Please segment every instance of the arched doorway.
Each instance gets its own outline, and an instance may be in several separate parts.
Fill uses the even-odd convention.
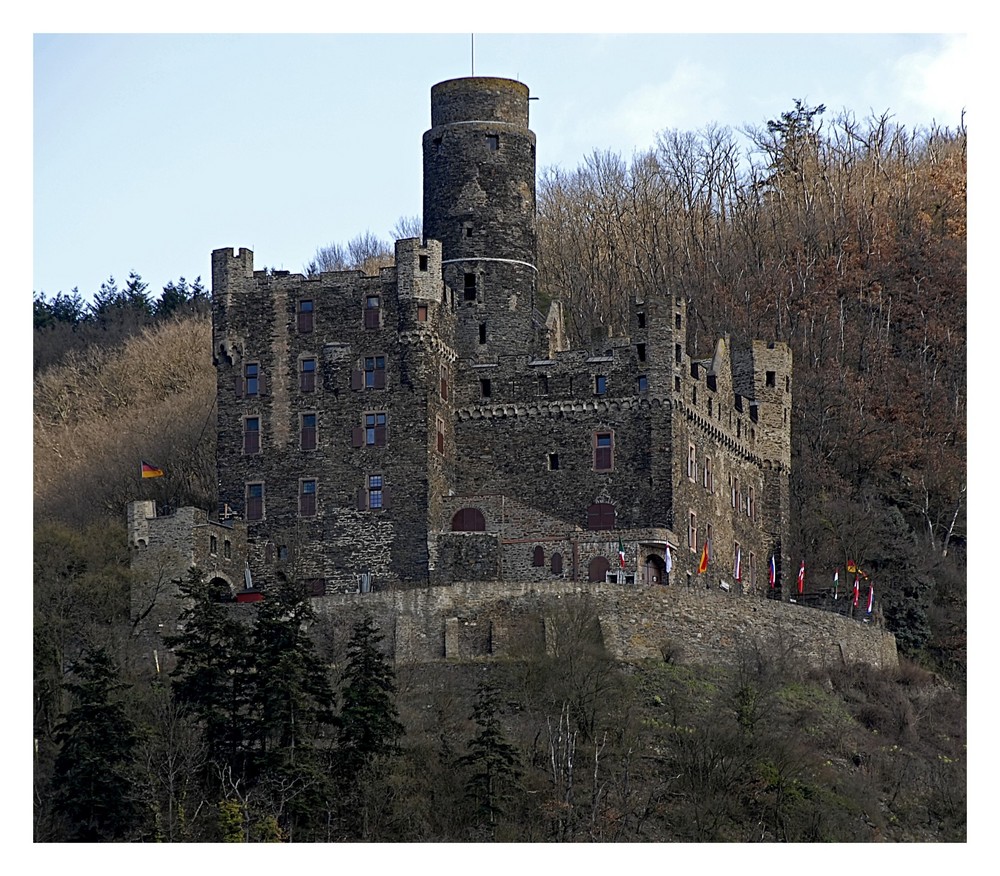
[[[665,585],[669,583],[665,574],[665,563],[663,557],[656,554],[648,554],[644,561],[644,567],[645,583],[650,586],[655,585]]]
[[[606,580],[606,575],[610,568],[610,563],[608,559],[602,556],[599,556],[592,559],[588,566],[588,581],[604,583]]]
[[[471,507],[461,509],[454,514],[451,523],[451,529],[455,532],[481,532],[485,531],[486,527],[485,519],[483,514],[479,509]]]

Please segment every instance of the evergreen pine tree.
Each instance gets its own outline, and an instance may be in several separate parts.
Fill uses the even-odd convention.
[[[126,686],[119,683],[111,659],[102,648],[85,653],[72,667],[73,680],[64,685],[75,703],[56,730],[56,738],[61,746],[55,762],[53,788],[53,809],[60,820],[64,840],[79,842],[121,841],[132,838],[141,826],[144,816],[136,794],[132,772],[138,741],[137,730],[120,702],[113,699],[115,693]]]
[[[474,804],[473,820],[480,825],[487,825],[492,839],[496,839],[497,823],[508,813],[521,772],[517,749],[506,739],[500,720],[498,690],[486,681],[477,687],[477,695],[472,717],[480,729],[468,744],[469,754],[460,759],[460,763],[472,770],[466,782],[466,795]]]
[[[393,754],[404,731],[395,706],[395,672],[379,648],[383,637],[379,634],[371,617],[366,617],[354,625],[348,648],[348,663],[344,674],[343,701],[340,718],[340,742],[343,764],[350,774],[375,757]]]

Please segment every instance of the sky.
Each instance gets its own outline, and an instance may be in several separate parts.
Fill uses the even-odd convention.
[[[471,74],[510,77],[526,83],[532,96],[530,124],[538,139],[538,168],[574,169],[594,150],[612,150],[626,158],[652,147],[660,130],[765,124],[799,100],[827,106],[827,117],[845,109],[862,118],[887,112],[909,128],[976,121],[969,94],[968,39],[963,35],[872,33],[868,34],[468,33],[278,34],[36,33],[33,40],[33,290],[50,296],[76,288],[88,298],[112,275],[121,286],[130,271],[139,273],[156,296],[172,279],[201,277],[208,285],[212,249],[249,246],[255,253],[255,266],[301,271],[320,247],[368,232],[388,240],[398,219],[421,213],[421,136],[430,126],[430,87],[438,81]]]

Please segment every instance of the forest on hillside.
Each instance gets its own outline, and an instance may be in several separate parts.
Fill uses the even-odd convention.
[[[493,666],[392,667],[381,655],[377,631],[360,623],[350,643],[300,635],[311,609],[301,594],[285,593],[248,628],[227,624],[196,577],[177,674],[151,680],[137,675],[128,612],[129,568],[122,509],[142,492],[137,461],[148,458],[166,470],[161,487],[174,503],[215,508],[214,376],[206,289],[180,279],[154,299],[137,274],[121,290],[111,278],[88,305],[78,291],[34,300],[34,641],[35,823],[37,840],[288,840],[769,841],[964,840],[965,830],[966,510],[966,130],[905,130],[886,116],[862,121],[799,103],[759,128],[663,131],[654,147],[630,158],[595,152],[573,171],[549,170],[538,181],[540,297],[563,300],[574,346],[625,330],[628,297],[670,292],[688,298],[690,352],[706,358],[717,335],[788,342],[794,352],[792,556],[806,559],[814,588],[829,586],[818,577],[862,557],[905,660],[896,675],[852,667],[840,673],[809,672],[774,642],[749,642],[732,669],[686,666],[681,650],[665,647],[663,662],[624,667],[609,661],[584,614],[567,619],[560,652]],[[379,265],[392,257],[389,245],[365,233],[346,245],[321,247],[307,270]],[[80,764],[100,767],[99,782]]]

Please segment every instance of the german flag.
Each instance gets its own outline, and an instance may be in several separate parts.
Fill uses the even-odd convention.
[[[164,471],[160,468],[153,465],[145,461],[141,461],[141,479],[161,477],[164,476]]]

